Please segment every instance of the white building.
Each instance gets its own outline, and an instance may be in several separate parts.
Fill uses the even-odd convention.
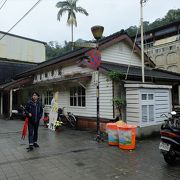
[[[45,47],[46,43],[44,42],[28,38],[12,34],[0,31],[0,57],[3,58],[16,60],[21,61],[37,63],[45,61]]]
[[[45,55],[46,57],[45,49],[46,43],[44,42],[16,35],[0,31],[0,103],[0,117],[3,113],[3,115],[11,114],[10,110],[8,109],[12,109],[12,105],[16,105],[21,102],[23,95],[17,97],[15,90],[14,93],[14,99],[13,104],[10,103],[10,91],[4,91],[4,87],[6,87],[7,83],[11,83],[11,82],[16,75],[25,71],[28,70],[32,69],[34,67],[39,63],[45,61]]]
[[[180,83],[180,74],[169,72],[162,70],[155,69],[155,65],[145,54],[145,78],[147,85],[141,83],[141,65],[140,50],[137,45],[132,53],[133,42],[126,34],[119,32],[105,38],[100,41],[99,48],[102,58],[102,62],[99,71],[100,111],[101,130],[104,128],[106,123],[116,118],[117,112],[113,103],[113,98],[118,97],[126,99],[127,105],[122,111],[123,115],[123,119],[129,123],[137,125],[141,131],[139,131],[139,135],[143,135],[144,131],[141,130],[147,127],[150,129],[149,134],[150,133],[163,122],[163,118],[157,120],[157,118],[161,112],[166,114],[172,109],[171,90],[173,83]],[[65,110],[71,112],[78,117],[78,125],[82,127],[96,127],[97,102],[96,101],[96,86],[94,77],[95,71],[85,58],[91,49],[84,48],[73,51],[60,57],[42,63],[30,71],[25,72],[16,77],[17,80],[12,84],[3,88],[11,91],[15,88],[19,87],[16,82],[25,79],[23,78],[32,79],[33,84],[25,89],[29,91],[36,90],[41,94],[43,104],[45,105],[45,113],[49,113],[51,101],[54,93],[58,91],[59,93],[59,107],[66,107]],[[116,82],[111,80],[108,75],[108,71],[115,71],[123,74],[121,81]],[[162,97],[162,93],[166,93]],[[163,102],[165,105],[161,106]]]

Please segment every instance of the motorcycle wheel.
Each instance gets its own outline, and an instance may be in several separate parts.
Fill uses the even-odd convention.
[[[164,154],[164,159],[166,162],[167,163],[171,165],[175,162],[176,158],[176,156],[174,152],[170,152],[166,154]]]

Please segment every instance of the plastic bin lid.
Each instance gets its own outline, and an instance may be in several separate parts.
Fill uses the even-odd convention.
[[[137,126],[128,124],[123,124],[121,125],[117,125],[118,128],[131,129],[137,128]]]
[[[116,128],[117,130],[117,124],[115,123],[107,123],[106,126],[106,128]]]

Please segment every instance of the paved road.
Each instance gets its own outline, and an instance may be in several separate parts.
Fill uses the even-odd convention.
[[[23,123],[22,121],[10,121],[0,120],[1,125],[0,128],[0,180],[6,179],[13,180],[19,179],[24,180],[82,180],[126,180],[180,180],[180,160],[173,167],[166,165],[158,150],[159,139],[155,139],[138,141],[136,150],[132,151],[123,151],[116,147],[108,146],[107,142],[99,144],[94,141],[95,134],[91,132],[65,129],[58,133],[49,130],[41,126],[39,133],[39,140],[40,148],[36,149],[32,152],[26,152],[27,140],[22,143],[20,140],[21,130]]]

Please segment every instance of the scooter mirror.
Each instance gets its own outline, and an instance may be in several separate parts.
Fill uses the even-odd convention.
[[[173,112],[172,110],[171,115],[176,115],[177,114],[174,110]]]

